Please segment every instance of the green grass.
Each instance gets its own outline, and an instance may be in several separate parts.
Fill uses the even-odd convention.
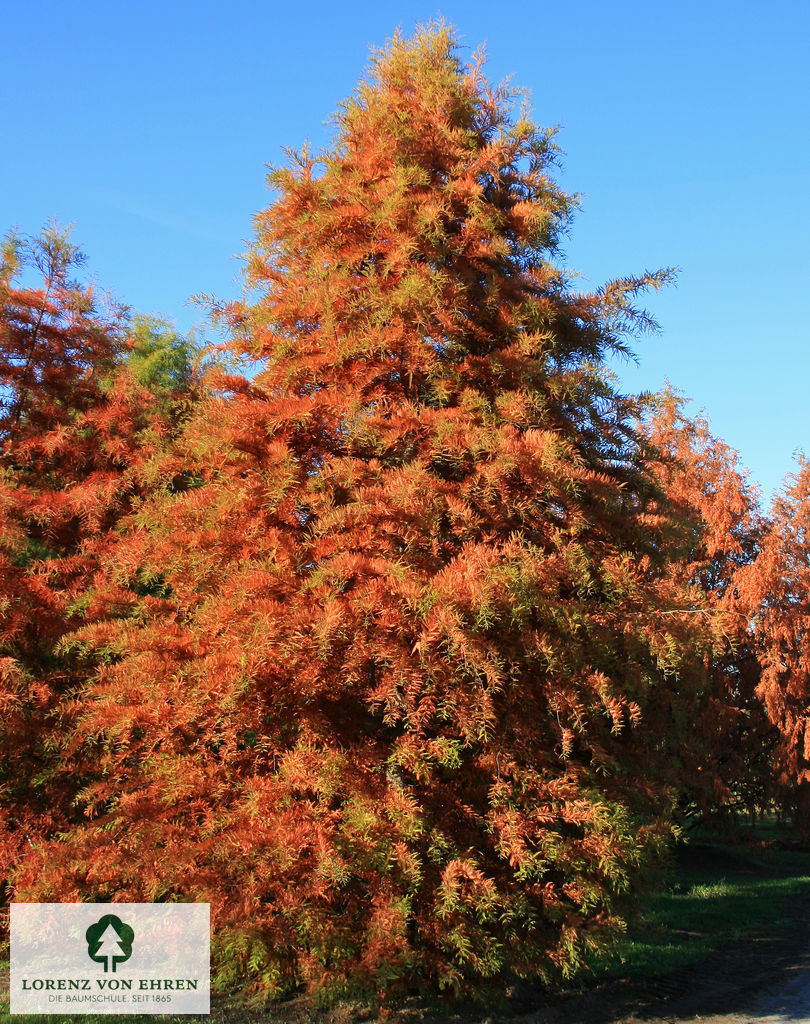
[[[790,850],[762,850],[746,856],[719,844],[701,844],[705,864],[675,869],[667,890],[655,897],[641,920],[627,931],[612,951],[597,956],[589,966],[595,979],[600,981],[620,977],[637,978],[662,976],[699,961],[724,945],[745,936],[763,932],[774,937],[788,930],[795,921],[797,907],[810,903],[810,853]]]

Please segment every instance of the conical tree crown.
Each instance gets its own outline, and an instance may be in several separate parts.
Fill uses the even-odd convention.
[[[261,309],[276,336],[266,339],[265,351],[275,352],[285,336],[320,335],[335,363],[361,358],[378,362],[392,375],[400,362],[418,376],[416,382],[389,376],[387,390],[414,394],[442,372],[442,364],[504,347],[529,311],[514,308],[534,294],[541,294],[558,274],[537,272],[567,219],[572,202],[547,175],[555,153],[552,131],[539,131],[527,118],[513,118],[511,98],[505,89],[490,89],[477,68],[463,69],[449,32],[421,32],[413,42],[396,37],[388,49],[374,55],[370,76],[338,113],[336,145],[317,162],[306,153],[296,156],[293,166],[273,172],[269,180],[279,191],[279,201],[257,217],[257,242],[249,269],[252,281],[271,286]]]
[[[271,993],[302,983],[328,992],[401,990],[415,979],[461,992],[514,972],[529,976],[571,969],[600,932],[616,927],[647,855],[665,834],[680,750],[692,724],[706,643],[677,574],[669,573],[658,532],[667,510],[645,508],[653,487],[631,424],[637,404],[614,391],[603,357],[651,322],[631,305],[638,289],[665,281],[667,273],[617,280],[591,294],[577,294],[553,258],[573,203],[552,181],[553,134],[533,127],[507,90],[489,87],[478,63],[463,67],[450,32],[439,26],[374,55],[369,76],[338,114],[335,145],[318,160],[301,153],[270,177],[277,196],[260,216],[248,267],[251,300],[224,309],[231,353],[259,366],[254,376],[222,376],[220,394],[191,421],[182,443],[190,489],[153,497],[140,506],[108,572],[118,588],[131,590],[127,619],[117,605],[83,640],[113,655],[100,670],[72,741],[97,753],[98,774],[84,790],[89,822],[32,856],[18,874],[20,890],[41,898],[83,898],[102,887],[119,899],[191,894],[212,904],[223,984],[247,973]]]
[[[262,291],[262,299],[247,319],[246,351],[271,360],[263,384],[309,396],[324,388],[320,403],[340,400],[348,381],[363,410],[395,398],[441,406],[455,405],[465,383],[491,393],[498,387],[492,375],[515,373],[514,358],[529,355],[546,368],[599,359],[607,349],[625,346],[621,331],[634,318],[627,297],[644,284],[660,284],[666,273],[616,282],[592,296],[569,294],[565,274],[550,260],[576,203],[550,177],[557,153],[553,132],[533,125],[517,91],[491,87],[483,77],[480,59],[465,69],[450,31],[442,27],[422,30],[412,41],[397,36],[386,49],[374,54],[369,76],[337,114],[335,146],[319,158],[292,153],[291,165],[271,172],[270,181],[278,193],[276,201],[256,218],[257,235],[248,264],[248,281]],[[648,326],[640,313],[634,326]]]

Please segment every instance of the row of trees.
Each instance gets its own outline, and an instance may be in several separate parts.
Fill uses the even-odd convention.
[[[337,114],[334,146],[317,159],[303,151],[270,176],[275,200],[257,218],[245,301],[214,306],[225,340],[206,360],[163,322],[130,316],[73,279],[81,256],[62,232],[7,243],[0,274],[0,879],[3,900],[206,900],[213,907],[217,980],[274,995],[302,984],[325,998],[370,989],[384,997],[417,983],[457,992],[485,990],[509,975],[546,977],[569,971],[625,921],[678,823],[695,810],[714,821],[776,801],[794,813],[800,834],[810,843],[810,691],[806,634],[810,617],[810,467],[803,461],[767,516],[733,453],[670,392],[653,400],[621,394],[605,363],[653,325],[635,298],[669,281],[669,271],[616,280],[589,294],[576,291],[557,254],[575,204],[554,180],[555,136],[534,126],[512,91],[488,84],[479,61],[463,66],[450,31],[435,25],[374,55],[368,77]]]

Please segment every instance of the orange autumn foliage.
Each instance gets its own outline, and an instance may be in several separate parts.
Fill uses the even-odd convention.
[[[10,884],[9,874],[33,846],[82,820],[76,798],[95,769],[91,752],[72,752],[69,738],[76,697],[95,669],[94,660],[64,646],[67,636],[94,613],[88,591],[116,543],[115,527],[149,485],[145,470],[171,425],[165,400],[138,379],[155,347],[154,325],[138,320],[129,334],[124,310],[101,302],[92,289],[72,279],[84,258],[65,233],[52,226],[35,240],[8,239],[0,272],[0,659],[0,900]],[[32,285],[18,283],[21,272],[35,277]]]

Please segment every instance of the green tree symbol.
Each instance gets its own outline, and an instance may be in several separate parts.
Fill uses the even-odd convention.
[[[123,923],[116,915],[106,914],[87,929],[85,937],[88,945],[88,956],[95,962],[104,964],[104,970],[115,972],[117,964],[127,960],[131,957],[134,932],[130,925]]]

